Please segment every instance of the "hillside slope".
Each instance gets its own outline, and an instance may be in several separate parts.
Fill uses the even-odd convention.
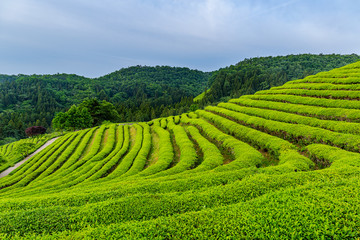
[[[216,102],[228,100],[246,94],[252,94],[257,91],[281,85],[290,80],[297,79],[322,71],[326,71],[352,63],[360,59],[357,54],[345,55],[334,54],[328,55],[299,54],[295,55],[246,59],[234,65],[209,73],[193,70],[186,68],[163,66],[150,67],[146,66],[135,66],[121,69],[101,77],[92,79],[72,74],[34,75],[0,75],[0,145],[22,138],[26,138],[24,131],[27,127],[40,125],[49,128],[55,112],[66,111],[74,104],[79,104],[86,98],[95,98],[108,101],[115,105],[122,122],[148,121],[154,118],[180,114],[197,108],[197,104],[193,104],[193,98],[201,106]],[[198,95],[207,88],[207,94]]]
[[[187,114],[139,123],[133,125],[111,124],[66,134],[8,176],[0,179],[0,239],[39,239],[85,239],[207,239],[211,238],[286,239],[352,239],[360,237],[360,153],[360,62],[290,82],[285,85],[249,95]]]
[[[279,86],[291,80],[298,79],[324,71],[328,71],[360,60],[360,56],[355,54],[347,55],[330,54],[328,55],[321,54],[317,55],[311,54],[301,54],[297,55],[292,55],[271,57],[261,57],[246,59],[234,65],[224,68],[218,70],[213,73],[209,80],[208,87],[208,91],[196,97],[193,101],[207,103],[223,101],[238,97],[247,94],[254,94],[256,91],[268,89],[275,86]]]

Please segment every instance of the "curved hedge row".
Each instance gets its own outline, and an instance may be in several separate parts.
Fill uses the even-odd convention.
[[[165,129],[167,125],[167,121],[166,118],[162,118],[160,121],[160,126]]]
[[[178,115],[174,117],[174,122],[175,124],[179,124],[180,122],[180,115]]]
[[[258,100],[254,100],[246,98],[240,98],[238,99],[233,99],[229,102],[240,104],[246,106],[262,108],[276,110],[304,115],[311,116],[322,119],[337,119],[337,120],[341,119],[353,121],[359,121],[360,117],[360,110],[351,109],[335,108],[317,107],[313,106],[309,106],[298,104],[294,104],[278,102],[274,102]]]
[[[108,134],[106,143],[101,145],[104,145],[101,150],[94,156],[88,161],[99,161],[104,159],[107,155],[111,153],[115,145],[116,139],[116,126],[115,124],[111,124],[108,130]]]
[[[143,129],[142,125],[137,124],[132,125],[136,128],[136,136],[134,145],[130,150],[123,158],[119,164],[107,177],[108,179],[112,179],[120,176],[127,172],[133,163],[133,162],[141,148],[143,139]]]
[[[198,118],[198,116],[195,112],[191,112],[187,114],[189,115],[188,116],[191,118]]]
[[[309,77],[303,79],[291,81],[286,83],[287,84],[309,83],[322,83],[341,84],[359,84],[360,82],[360,78],[358,77],[349,76],[340,78],[326,77],[320,77],[315,75],[314,77],[309,76]]]
[[[359,151],[360,147],[360,136],[350,134],[338,133],[323,129],[309,126],[301,124],[293,124],[269,120],[263,119],[264,118],[255,117],[221,108],[209,106],[205,110],[212,111],[218,113],[223,114],[243,123],[250,126],[263,129],[271,132],[276,135],[286,138],[293,142],[297,142],[301,144],[310,144],[316,142],[329,144],[347,149],[353,151]]]
[[[158,127],[162,126],[160,124],[160,119],[155,119],[151,122],[154,123],[151,125],[156,126],[160,126]]]
[[[78,183],[77,178],[82,179],[82,175],[88,172],[95,164],[92,160],[93,159],[97,157],[98,154],[103,155],[102,150],[104,149],[101,149],[104,138],[105,132],[108,127],[107,125],[102,125],[96,132],[91,144],[88,145],[89,150],[87,154],[85,151],[85,156],[84,156],[77,161],[76,165],[77,167],[71,172],[67,175],[62,178],[57,179],[55,184],[52,185],[56,187],[57,188],[64,188],[69,187],[77,183]],[[107,148],[106,151],[110,151]]]
[[[276,95],[245,95],[240,98],[241,99],[247,98],[245,99],[261,100],[279,102],[298,104],[304,105],[317,106],[329,108],[360,109],[360,101],[353,101],[337,99],[316,98],[312,97],[299,96],[289,95],[278,94]],[[238,99],[232,99],[228,102],[234,102],[238,101]]]
[[[278,137],[259,131],[255,129],[244,126],[228,119],[213,113],[207,111],[201,110],[197,110],[198,114],[205,119],[210,121],[218,126],[225,131],[249,143],[262,149],[265,149],[275,156],[279,156],[281,150],[290,149],[297,149],[294,145],[287,141]],[[210,110],[217,110],[215,109],[207,109]],[[225,112],[226,110],[220,109]]]
[[[102,169],[121,149],[122,148],[124,139],[123,126],[121,125],[118,126],[114,125],[114,137],[115,143],[116,143],[114,148],[102,161],[98,162],[96,166],[92,169],[93,173],[92,175],[88,177],[85,181],[88,181],[95,180],[101,177],[100,172],[99,174],[100,169]],[[110,133],[108,137],[109,139],[110,135]]]
[[[114,124],[109,126],[107,140],[105,144],[101,150],[94,156],[90,159],[88,160],[89,164],[84,164],[82,168],[74,174],[70,175],[72,176],[67,176],[67,181],[65,185],[67,187],[77,184],[85,180],[89,177],[96,173],[97,171],[101,169],[104,164],[110,159],[105,156],[108,156],[113,150],[115,144],[116,134],[116,125]]]
[[[312,169],[315,167],[315,163],[308,158],[300,154],[295,150],[283,150],[280,154],[279,159],[279,163],[275,166],[271,166],[264,168],[259,169],[260,174],[261,173],[272,174],[282,174],[290,172],[292,172],[307,171]]]
[[[5,161],[1,162],[0,163],[0,173],[11,167],[20,161],[23,160],[25,155],[30,155],[47,142],[51,138],[44,136],[40,136],[42,137],[38,137],[27,139],[23,139],[16,142],[7,144],[2,146],[0,146],[0,156],[2,156]],[[33,144],[31,147],[24,150],[21,150],[22,145],[25,144]]]
[[[29,169],[29,171],[24,173],[25,177],[15,184],[14,186],[19,187],[23,187],[27,185],[35,179],[50,167],[53,163],[57,161],[58,158],[64,151],[72,142],[77,135],[78,133],[77,132],[73,133],[72,133],[70,137],[61,145],[60,145],[54,153],[47,157],[43,156],[44,160],[40,159],[38,162],[43,161],[41,165],[40,163],[36,169]]]
[[[58,168],[60,168],[65,161],[68,160],[69,157],[74,151],[83,137],[87,132],[89,130],[83,130],[85,131],[76,132],[72,138],[67,141],[71,141],[67,145],[63,144],[59,149],[60,150],[61,149],[62,150],[55,161],[42,172],[36,179],[31,181],[28,185],[33,186],[35,182],[41,181],[41,180],[55,172]],[[50,158],[50,159],[54,157],[54,155],[53,154]],[[75,139],[73,138],[76,137]]]
[[[79,145],[75,150],[73,154],[67,160],[54,174],[50,175],[39,181],[34,182],[33,186],[47,185],[51,185],[53,180],[57,181],[62,177],[69,175],[79,166],[83,164],[84,162],[79,161],[79,160],[84,153],[94,134],[98,128],[91,128],[86,134],[79,144]]]
[[[280,164],[284,163],[289,160],[289,156],[291,156],[291,162],[287,163],[292,165],[291,168],[293,169],[306,170],[310,169],[314,165],[311,161],[297,152],[295,146],[289,142],[277,137],[258,131],[254,129],[243,126],[227,119],[206,111],[202,110],[197,110],[198,114],[203,117],[211,121],[220,126],[226,131],[227,131],[241,139],[245,139],[260,148],[266,149],[272,154],[280,159]],[[231,111],[223,109],[225,110],[221,113],[227,114],[225,115],[233,117]],[[216,107],[208,107],[205,109],[218,110],[222,110]],[[226,168],[230,169],[231,164],[219,168]],[[238,115],[234,111],[234,115]]]
[[[210,170],[222,165],[224,161],[224,159],[220,151],[215,145],[210,142],[204,137],[202,136],[197,128],[193,126],[188,126],[187,129],[189,132],[191,136],[199,146],[203,153],[203,160],[199,166],[192,170],[192,172],[197,172]]]
[[[360,167],[360,155],[359,153],[349,152],[345,150],[335,147],[325,145],[321,144],[311,144],[306,147],[307,151],[309,152],[311,157],[316,158],[316,160],[323,161],[327,161],[331,164],[331,168],[340,168],[345,166],[346,165],[357,167]]]
[[[299,83],[297,84],[294,83],[290,84],[285,84],[281,86],[275,87],[273,87],[269,90],[289,89],[298,89],[317,90],[360,90],[360,85],[356,84],[341,84],[321,83]]]
[[[255,93],[255,95],[274,94],[284,94],[291,95],[308,96],[326,98],[347,99],[360,99],[360,91],[332,90],[316,90],[296,89],[281,89],[277,90],[266,90],[260,91]]]
[[[133,175],[143,170],[148,156],[151,148],[151,139],[150,128],[148,124],[144,123],[139,123],[143,128],[143,139],[142,146],[130,169],[121,177],[125,177]]]
[[[48,176],[52,174],[64,164],[70,157],[78,146],[81,140],[82,140],[86,133],[88,133],[90,129],[86,130],[80,131],[76,137],[72,142],[69,147],[67,147],[64,151],[59,157],[54,164],[53,164],[44,171],[40,176],[36,178],[36,181],[32,181],[29,185],[33,185],[34,183],[39,181]]]
[[[227,103],[221,103],[217,106],[230,110],[246,114],[248,115],[261,117],[266,119],[275,121],[291,123],[309,125],[309,126],[322,128],[337,132],[355,134],[360,134],[360,124],[358,123],[347,122],[328,120],[323,120],[315,118],[289,113],[284,112],[275,110],[271,110],[258,108],[241,106],[237,104]]]
[[[159,126],[153,125],[153,129],[155,132],[159,137],[159,156],[157,162],[154,164],[145,169],[136,176],[148,176],[163,171],[168,168],[173,160],[174,156],[174,151],[172,145],[169,131],[168,131],[164,129]]]
[[[113,154],[109,155],[109,159],[105,165],[96,173],[87,180],[91,181],[89,180],[95,180],[107,176],[111,171],[113,169],[116,167],[121,159],[127,151],[130,146],[130,140],[129,125],[124,125],[122,129],[121,127],[118,133],[119,138],[118,139],[118,143],[122,142],[113,152]]]
[[[170,116],[166,118],[167,124],[167,128],[170,130],[172,130],[174,126],[175,127],[176,126],[174,120],[173,116]]]
[[[13,170],[12,174],[4,178],[0,179],[0,189],[14,184],[22,180],[25,177],[23,176],[27,171],[27,173],[31,173],[33,172],[43,164],[46,160],[48,158],[57,151],[59,147],[71,137],[73,133],[69,133],[64,136],[56,140],[54,143],[47,147],[42,151],[38,154],[31,158],[14,171]],[[10,187],[7,187],[6,190],[10,190]],[[13,185],[11,188],[14,187]]]
[[[176,174],[190,169],[191,168],[195,165],[197,158],[197,156],[196,151],[192,142],[187,135],[186,131],[183,127],[179,125],[175,125],[173,122],[169,121],[169,123],[173,123],[172,124],[171,128],[170,128],[174,135],[176,144],[177,144],[180,150],[180,159],[178,163],[173,167],[164,171],[160,172],[152,177],[156,177]]]
[[[230,149],[235,158],[235,160],[226,165],[225,170],[229,169],[234,170],[236,169],[250,167],[259,165],[263,160],[264,158],[262,154],[248,144],[241,141],[229,135],[224,133],[208,122],[202,119],[190,119],[184,113],[181,118],[181,122],[194,125],[202,129],[203,132],[210,138],[221,143],[224,148]],[[200,110],[196,111],[200,116],[204,117],[204,115],[208,116],[207,112]],[[222,125],[227,123],[225,121]]]

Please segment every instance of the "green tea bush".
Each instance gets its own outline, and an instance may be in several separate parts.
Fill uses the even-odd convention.
[[[115,169],[106,177],[112,179],[120,176],[127,172],[133,163],[134,159],[135,159],[142,146],[143,138],[143,129],[142,125],[137,124],[132,125],[136,128],[136,136],[134,145],[127,154],[123,157],[121,161]]]
[[[345,122],[329,120],[323,120],[315,118],[304,116],[299,115],[291,113],[287,113],[275,110],[263,109],[258,108],[241,106],[236,104],[226,103],[219,103],[218,106],[234,111],[246,114],[252,116],[256,116],[275,121],[291,123],[308,125],[314,127],[318,127],[326,129],[337,132],[355,134],[360,134],[359,123]]]
[[[225,166],[217,168],[218,171],[232,169],[230,170],[234,170],[238,168],[250,167],[259,165],[264,159],[261,153],[249,145],[229,135],[224,133],[208,122],[207,122],[202,119],[189,119],[186,115],[182,115],[181,121],[184,123],[192,124],[200,128],[209,138],[219,142],[225,149],[230,149],[235,158],[235,160]],[[207,116],[207,112],[198,109],[197,113],[203,118],[205,113]]]
[[[329,108],[360,109],[360,102],[358,101],[353,101],[337,99],[316,98],[312,97],[299,96],[279,94],[275,94],[277,95],[245,95],[240,98],[240,99],[244,99],[263,100],[267,101],[280,102],[298,104],[304,105],[317,106]],[[233,102],[235,103],[239,100],[237,99],[232,99],[228,102]]]
[[[203,153],[203,160],[199,166],[192,170],[194,172],[198,172],[203,171],[210,170],[222,165],[224,161],[224,159],[219,149],[215,145],[210,142],[204,137],[202,136],[197,128],[193,126],[188,126],[187,129],[192,137],[198,145]]]
[[[235,103],[246,106],[277,110],[285,112],[294,113],[314,117],[322,119],[347,120],[352,121],[359,121],[360,117],[360,110],[356,109],[333,108],[327,107],[308,106],[300,104],[292,104],[288,103],[274,102],[258,100],[253,100],[246,98],[241,98],[237,99],[234,99],[229,102]]]
[[[285,138],[292,142],[297,142],[301,144],[308,144],[314,142],[325,143],[344,148],[353,151],[359,151],[360,141],[360,136],[356,135],[348,134],[338,133],[323,129],[308,126],[301,124],[293,124],[263,119],[264,118],[255,117],[221,108],[209,106],[205,110],[216,112],[230,117],[247,125],[251,126],[255,128],[262,128],[274,134]]]
[[[142,146],[131,167],[123,176],[124,177],[130,176],[135,174],[138,173],[143,170],[144,167],[151,148],[151,139],[150,128],[148,124],[144,123],[139,123],[143,128],[143,139]]]
[[[159,126],[154,125],[153,129],[155,132],[159,137],[159,156],[157,162],[145,169],[136,176],[148,176],[166,170],[170,165],[173,160],[174,156],[174,152],[173,147],[172,145],[169,131],[168,131],[164,129]]]

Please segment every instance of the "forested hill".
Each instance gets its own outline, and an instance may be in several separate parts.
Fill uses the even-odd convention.
[[[16,79],[20,76],[12,75],[8,75],[0,74],[0,83],[6,81],[11,81]]]
[[[96,98],[100,100],[107,100],[115,105],[123,121],[132,120],[145,121],[158,116],[167,111],[166,106],[182,102],[188,105],[192,102],[192,98],[201,93],[207,83],[209,74],[199,71],[185,68],[162,66],[152,67],[140,66],[126,68],[96,79],[92,79],[71,74],[39,75],[18,75],[14,76],[0,75],[0,140],[9,137],[20,138],[24,136],[24,129],[29,126],[36,125],[49,126],[54,116],[55,112],[67,110],[71,105],[80,103],[86,98]]]
[[[309,75],[312,75],[322,71],[328,71],[360,60],[360,56],[355,54],[347,55],[340,55],[336,54],[326,55],[301,54],[299,55],[293,55],[273,57],[262,57],[247,59],[236,64],[216,71],[209,80],[208,90],[196,98],[195,101],[201,102],[205,105],[213,102],[226,101],[231,98],[235,98],[243,95],[256,93],[256,91],[269,89],[270,87],[279,86],[291,80],[301,79]]]
[[[181,114],[190,110],[194,110],[199,106],[193,105],[193,97],[198,96],[205,89],[209,89],[206,94],[196,98],[202,107],[211,103],[221,101],[262,90],[281,85],[290,80],[302,78],[321,71],[325,71],[351,63],[360,59],[359,55],[319,55],[304,54],[278,57],[264,57],[247,59],[229,67],[210,73],[185,68],[162,66],[151,67],[145,66],[136,66],[122,69],[101,77],[92,79],[72,74],[34,75],[0,75],[0,145],[15,139],[26,137],[24,131],[28,126],[40,125],[48,128],[56,112],[68,110],[71,105],[80,103],[86,98],[95,98],[108,101],[115,105],[120,117],[119,122],[138,121],[146,121],[159,117]]]

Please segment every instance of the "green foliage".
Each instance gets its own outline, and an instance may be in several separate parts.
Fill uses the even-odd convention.
[[[31,143],[24,143],[19,146],[15,149],[15,152],[14,150],[12,151],[16,154],[19,154],[23,156],[24,157],[28,155],[30,150],[34,148],[35,144],[30,142]]]
[[[151,148],[151,141],[150,126],[145,123],[139,123],[143,128],[143,138],[142,146],[130,169],[123,175],[123,177],[127,177],[135,174],[141,172],[144,168],[148,156]]]
[[[86,99],[78,106],[73,105],[66,113],[57,113],[52,122],[54,129],[80,129],[87,128],[92,126],[96,126],[102,123],[104,124],[118,121],[120,118],[114,106],[110,103],[104,100],[100,102],[96,99]]]
[[[338,133],[323,129],[309,126],[301,124],[297,124],[285,123],[276,121],[268,120],[258,117],[251,116],[237,112],[227,110],[216,107],[208,106],[206,110],[215,112],[223,114],[236,120],[237,121],[241,122],[245,125],[251,126],[256,129],[263,129],[268,132],[272,134],[288,140],[302,145],[319,142],[320,143],[326,143],[341,147],[351,151],[359,151],[360,141],[360,136],[350,134]],[[281,150],[285,147],[280,147]]]
[[[187,116],[183,114],[181,120],[183,123],[192,124],[198,127],[210,138],[221,143],[224,148],[230,149],[235,158],[236,159],[229,164],[218,168],[217,170],[221,171],[222,167],[225,171],[228,168],[234,169],[259,165],[263,159],[262,155],[248,144],[237,139],[221,131],[211,124],[207,122],[202,119],[191,119],[187,117]],[[206,115],[206,113],[199,110],[197,113]],[[224,122],[220,123],[224,125]]]
[[[154,177],[164,176],[169,175],[176,174],[190,169],[195,166],[196,161],[197,159],[197,155],[192,142],[191,141],[188,137],[183,127],[179,125],[175,125],[172,120],[168,118],[168,127],[172,132],[174,136],[176,144],[179,148],[180,152],[180,159],[178,163],[173,167],[171,168],[156,174]]]
[[[302,124],[327,129],[332,131],[345,133],[356,134],[360,134],[359,124],[357,123],[328,120],[324,120],[311,117],[303,116],[295,114],[278,111],[273,110],[256,108],[252,107],[246,107],[235,104],[227,103],[219,103],[218,106],[234,111],[243,113],[252,116],[257,116],[263,118],[280,122],[285,122],[289,123]]]
[[[67,160],[70,160],[70,158],[76,148],[81,140],[83,139],[84,135],[88,133],[89,131],[90,130],[86,130],[78,133],[74,133],[73,137],[76,137],[71,139],[70,140],[70,144],[65,148],[61,149],[62,151],[61,155],[57,158],[55,162],[46,168],[46,170],[41,173],[36,179],[36,181],[40,181],[46,177],[50,175],[60,168]],[[34,182],[31,182],[30,185],[34,184]]]
[[[97,128],[93,128],[88,131],[84,130],[83,129],[83,133],[85,133],[85,135],[81,140],[74,153],[69,157],[65,163],[61,163],[61,157],[59,162],[60,162],[61,166],[61,167],[56,166],[57,171],[50,176],[46,178],[41,180],[37,179],[37,182],[32,184],[36,185],[40,185],[49,184],[52,180],[57,179],[55,180],[61,179],[61,177],[67,176],[69,175],[80,166],[83,164],[83,161],[80,161],[80,157],[84,156],[85,151],[88,147],[90,144],[91,139],[96,131],[98,130]],[[47,174],[45,171],[43,174]]]
[[[224,159],[220,151],[215,145],[210,142],[204,137],[202,136],[197,128],[193,126],[188,126],[187,129],[192,137],[194,139],[201,149],[204,155],[202,163],[199,166],[192,170],[192,172],[198,172],[203,171],[210,170],[217,167],[222,165],[224,161]]]
[[[326,90],[320,91],[316,90],[298,89],[277,89],[271,90],[273,89],[269,90],[266,90],[255,93],[258,94],[280,94],[297,95],[304,96],[321,97],[325,98],[346,99],[359,99],[360,97],[360,91],[356,91],[336,90]]]
[[[3,146],[0,146],[0,155],[3,155],[3,159],[7,161],[2,161],[0,164],[0,172],[1,172],[14,165],[20,161],[26,156],[34,152],[48,140],[52,137],[49,135],[45,135],[34,138],[23,139],[16,142],[10,143]]]
[[[166,130],[159,126],[159,121],[154,121],[154,125],[153,129],[155,133],[159,136],[159,157],[156,163],[143,170],[143,171],[138,174],[140,176],[146,176],[154,174],[163,171],[167,168],[168,168],[171,163],[173,160],[174,156],[174,152],[171,141],[169,131]]]
[[[0,146],[3,145],[17,141],[17,139],[12,137],[8,137],[4,138],[4,139],[0,141]]]
[[[291,80],[299,79],[323,71],[328,71],[334,68],[340,67],[358,61],[360,58],[357,54],[347,55],[322,55],[301,54],[299,55],[293,55],[273,57],[263,57],[247,59],[238,63],[214,72],[209,81],[209,89],[195,99],[203,103],[208,103],[228,100],[228,98],[233,98],[248,94],[252,94],[257,91],[269,89],[270,87],[279,86]]]
[[[45,162],[52,154],[56,152],[59,147],[71,136],[71,133],[70,133],[56,140],[54,144],[52,144],[45,149],[48,151],[42,151],[27,161],[18,168],[13,171],[11,176],[10,176],[4,179],[6,180],[0,182],[0,188],[8,187],[11,188],[15,187],[15,183],[22,181],[22,186],[24,186],[35,177],[40,173],[34,171]],[[23,175],[26,171],[32,173],[25,178],[24,179]]]
[[[68,133],[28,160],[10,175],[0,179],[0,239],[227,239],[355,239],[360,237],[358,229],[360,222],[359,214],[360,196],[359,183],[360,165],[358,121],[355,117],[359,108],[353,100],[277,94],[279,89],[303,90],[324,91],[328,88],[345,89],[356,92],[357,86],[350,86],[346,79],[360,73],[360,62],[330,72],[318,74],[316,78],[330,79],[339,86],[318,82],[314,83],[295,81],[287,84],[270,94],[246,96],[190,113],[155,119],[147,123],[121,124],[106,123],[98,127]],[[1,166],[7,166],[12,155],[24,145],[32,144],[33,148],[40,147],[44,140],[32,138],[0,146],[0,156],[4,156],[6,162]],[[40,137],[48,140],[50,135]],[[266,88],[266,82],[260,85]]]
[[[117,146],[116,146],[114,151],[103,161],[107,163],[105,163],[100,170],[86,180],[95,180],[104,177],[108,174],[113,170],[115,166],[117,166],[122,157],[128,149],[130,144],[129,139],[130,138],[129,133],[129,127],[130,126],[126,125],[122,128],[123,127],[118,127],[118,138],[117,142],[118,142]]]
[[[21,75],[13,76],[1,75],[0,80],[0,144],[3,139],[10,137],[17,139],[25,138],[24,130],[31,126],[41,126],[49,128],[56,112],[66,112],[72,105],[80,104],[85,98],[105,100],[113,104],[118,112],[118,120],[110,120],[114,122],[148,121],[155,118],[181,114],[190,110],[194,111],[200,108],[205,104],[225,100],[283,84],[287,81],[304,77],[322,71],[345,65],[359,59],[358,55],[317,55],[303,54],[278,57],[269,57],[246,59],[235,65],[210,73],[206,73],[186,68],[137,66],[123,69],[99,78],[91,79],[71,74],[39,75]],[[349,83],[356,83],[358,77],[349,77],[345,81]],[[196,98],[198,104],[193,104],[193,98],[205,90],[200,99]],[[95,118],[95,125],[101,124],[102,121],[98,122]],[[340,81],[333,78],[331,82]],[[341,73],[350,76],[352,73]]]
[[[108,178],[115,178],[120,176],[124,174],[128,171],[142,147],[143,137],[143,127],[138,124],[133,125],[136,129],[136,137],[134,145],[130,150],[128,154],[123,158],[115,170],[110,174]]]
[[[343,167],[348,165],[358,167],[360,167],[360,155],[359,153],[349,152],[339,148],[320,144],[312,144],[306,147],[306,148],[309,152],[312,158],[314,158],[316,162],[323,162],[327,163],[327,165],[331,164],[332,168],[338,168]]]
[[[360,109],[360,102],[358,101],[352,101],[336,99],[328,99],[302,96],[286,95],[280,94],[276,94],[278,95],[245,95],[238,99],[244,99],[244,98],[256,100],[261,100],[277,102],[281,102],[297,104],[315,106],[319,106],[331,108],[336,108],[341,109],[339,108],[350,109]],[[236,99],[232,99],[228,102],[235,102],[238,100]]]
[[[304,105],[299,102],[299,104],[294,104],[278,102],[262,101],[263,100],[258,101],[250,99],[247,97],[248,96],[230,100],[230,102],[235,103],[246,106],[276,110],[279,110],[284,112],[295,113],[300,115],[304,115],[314,117],[321,119],[336,120],[340,120],[357,121],[360,117],[360,110],[358,109],[335,108],[329,107],[324,107],[310,106]]]
[[[80,109],[87,109],[89,112],[93,120],[93,125],[96,126],[101,124],[105,121],[116,122],[120,120],[120,117],[113,104],[110,103],[104,100],[100,102],[96,99],[90,99],[86,98],[79,106]]]
[[[207,81],[210,74],[186,68],[170,67],[165,66],[161,67],[134,66],[129,68],[125,68],[102,77],[93,79],[83,77],[72,74],[34,75],[0,76],[0,141],[8,136],[18,139],[26,137],[24,131],[29,126],[42,126],[47,128],[50,126],[55,113],[68,111],[73,104],[78,105],[86,99],[99,99],[99,104],[104,100],[114,105],[119,115],[115,113],[110,107],[108,112],[111,116],[110,121],[115,122],[148,121],[161,115],[180,114],[186,111],[192,103],[192,98],[200,94]],[[97,118],[96,111],[91,111],[88,105],[90,113],[94,114],[95,125],[101,124],[102,120]],[[94,109],[96,105],[90,104]]]
[[[4,164],[5,162],[6,164],[6,160],[5,157],[0,154],[0,165]]]
[[[356,239],[360,235],[356,229],[360,222],[357,212],[359,203],[359,181],[356,177],[345,181],[337,178],[328,182],[317,182],[277,191],[249,201],[244,201],[224,207],[213,208],[207,204],[211,201],[206,202],[204,210],[171,216],[157,218],[152,220],[135,222],[128,221],[122,224],[113,224],[105,226],[93,227],[79,232],[58,234],[57,237],[70,237],[74,239],[80,239],[88,237],[95,238],[121,238],[134,239],[162,237],[172,239],[207,239],[211,238],[222,239],[230,238],[245,239],[249,238],[254,239],[298,239],[302,238],[311,239]],[[262,181],[263,186],[264,190],[269,185]],[[236,193],[243,193],[239,189]],[[277,182],[280,186],[280,178]],[[208,205],[211,209],[206,209]],[[347,201],[343,201],[344,197]]]
[[[93,120],[87,108],[83,108],[73,105],[67,112],[63,113],[61,112],[56,114],[52,122],[53,128],[56,129],[60,129],[71,130],[88,128],[92,126]]]

